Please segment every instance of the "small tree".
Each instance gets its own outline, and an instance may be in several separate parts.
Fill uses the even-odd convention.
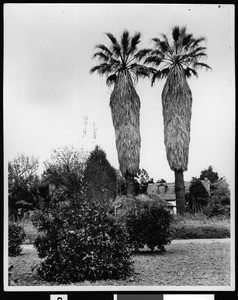
[[[211,183],[215,183],[219,178],[218,173],[213,171],[213,167],[211,166],[209,166],[208,169],[203,169],[205,170],[201,171],[200,177],[201,181],[202,179],[203,181],[206,176],[210,181]]]
[[[39,165],[38,159],[33,156],[30,157],[23,154],[19,154],[13,161],[8,162],[8,183],[9,205],[9,211],[10,217],[16,220],[20,216],[17,212],[22,211],[22,216],[25,211],[32,210],[35,206],[34,198],[39,182],[39,178],[36,173]]]
[[[189,188],[189,192],[186,196],[188,204],[188,207],[189,211],[195,213],[203,211],[203,207],[208,203],[208,193],[202,182],[198,179],[192,181],[190,186]]]
[[[86,194],[89,201],[93,200],[102,201],[106,203],[110,200],[114,200],[117,194],[117,174],[115,169],[111,165],[107,159],[106,154],[99,146],[96,146],[94,150],[90,154],[87,161],[86,160],[86,165],[84,175],[84,180],[86,188]]]
[[[51,155],[51,159],[45,162],[44,161],[45,169],[42,176],[42,183],[49,183],[53,184],[58,188],[60,187],[65,189],[68,193],[72,195],[76,192],[80,192],[82,188],[85,164],[87,158],[87,154],[81,148],[80,150],[76,149],[72,146],[64,146],[53,150]]]
[[[148,186],[149,183],[153,183],[153,178],[150,178],[146,170],[142,168],[143,169],[139,169],[139,171],[135,177],[135,179],[137,183],[137,194],[140,193],[138,194],[146,193]]]
[[[221,179],[216,181],[212,186],[212,191],[210,199],[209,199],[207,207],[206,212],[209,216],[219,215],[223,214],[224,215],[230,215],[230,193],[229,186],[225,179],[223,178]]]

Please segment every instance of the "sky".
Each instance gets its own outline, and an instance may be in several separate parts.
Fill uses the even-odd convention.
[[[3,108],[4,116],[4,152],[5,162],[12,160],[21,153],[37,156],[42,170],[44,161],[50,158],[51,151],[56,148],[71,145],[91,151],[97,143],[106,152],[108,160],[117,169],[118,163],[115,141],[115,136],[109,104],[111,89],[106,84],[105,77],[89,73],[90,69],[99,63],[96,59],[92,59],[96,44],[102,43],[109,46],[109,40],[104,33],[109,32],[119,38],[125,28],[132,35],[139,31],[142,35],[139,48],[152,47],[151,39],[164,33],[170,37],[172,28],[176,25],[186,27],[188,33],[192,33],[196,37],[205,36],[208,57],[205,63],[212,67],[211,71],[199,70],[199,77],[188,80],[193,96],[191,131],[188,171],[184,172],[184,178],[187,182],[193,177],[199,177],[201,171],[211,165],[220,177],[225,177],[230,185],[234,184],[235,162],[235,81],[234,40],[234,5],[156,4],[4,4],[4,96]],[[144,168],[155,181],[162,178],[169,182],[174,182],[174,173],[170,169],[167,161],[164,143],[161,95],[165,80],[159,81],[152,87],[148,79],[140,79],[135,86],[141,102],[140,125],[142,143],[141,147],[140,168]],[[92,138],[96,131],[96,139]]]

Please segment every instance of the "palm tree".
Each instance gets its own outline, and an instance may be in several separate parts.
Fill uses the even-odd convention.
[[[170,43],[166,35],[162,34],[162,38],[153,38],[154,45],[154,49],[142,49],[138,55],[139,59],[146,58],[144,64],[152,64],[154,68],[151,82],[153,86],[156,79],[160,79],[167,78],[162,93],[162,101],[164,128],[164,140],[168,162],[170,167],[175,172],[175,189],[178,213],[184,213],[185,209],[185,192],[183,172],[187,170],[188,162],[190,135],[190,128],[192,108],[192,93],[186,79],[193,75],[198,76],[197,69],[199,68],[212,69],[207,65],[199,60],[207,56],[205,52],[206,47],[200,45],[205,39],[204,37],[194,38],[192,34],[188,34],[185,27],[180,28],[176,25],[172,30],[172,43]]]
[[[142,64],[138,64],[137,54],[138,52],[137,45],[139,44],[141,35],[140,33],[136,33],[131,38],[128,31],[125,29],[120,38],[120,42],[110,33],[106,33],[111,43],[110,47],[100,44],[96,45],[97,52],[93,56],[93,58],[98,58],[100,63],[91,69],[90,73],[97,71],[99,75],[105,75],[107,85],[114,85],[114,87],[110,97],[110,105],[112,117],[116,138],[116,146],[118,155],[119,167],[122,174],[125,178],[127,183],[127,194],[135,195],[134,177],[137,173],[139,169],[141,140],[140,133],[140,99],[134,87],[135,82],[140,77],[149,77],[150,73],[148,68]]]

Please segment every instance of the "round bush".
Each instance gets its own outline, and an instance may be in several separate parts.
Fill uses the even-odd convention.
[[[123,222],[127,229],[129,236],[129,240],[131,247],[137,251],[142,248],[146,245],[153,251],[156,247],[161,250],[164,250],[164,246],[171,242],[171,223],[173,218],[166,205],[161,201],[152,197],[146,196],[140,199],[139,197],[130,200],[126,211],[120,213],[119,219]]]
[[[22,249],[20,246],[24,240],[25,236],[25,233],[23,228],[19,225],[13,222],[10,222],[9,224],[8,231],[9,229],[8,236],[9,236],[8,245],[9,256],[16,256],[21,254]]]
[[[108,214],[106,209],[99,206],[99,203],[76,199],[70,199],[70,201],[61,201],[57,203],[46,212],[39,212],[37,219],[38,227],[41,232],[35,242],[35,246],[38,251],[39,257],[44,258],[38,269],[38,274],[47,281],[52,281],[62,283],[76,282],[78,281],[104,279],[118,279],[126,276],[130,274],[132,270],[127,234],[121,225],[117,224],[114,218]]]

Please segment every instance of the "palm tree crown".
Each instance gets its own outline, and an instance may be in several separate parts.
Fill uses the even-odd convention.
[[[102,44],[97,44],[95,48],[99,50],[93,56],[93,58],[98,58],[101,63],[98,65],[93,67],[90,71],[92,73],[96,71],[101,75],[106,75],[107,78],[106,83],[109,85],[116,82],[117,78],[120,73],[125,73],[128,75],[132,76],[133,79],[136,80],[140,77],[147,77],[150,75],[149,68],[141,64],[138,64],[138,57],[137,55],[138,51],[137,46],[140,42],[141,34],[137,33],[132,37],[129,36],[129,32],[126,30],[121,34],[120,44],[118,41],[111,33],[106,33],[111,42],[111,46],[107,47]]]
[[[208,65],[198,60],[202,58],[206,58],[207,56],[205,52],[207,47],[201,46],[201,43],[206,40],[204,37],[194,38],[192,34],[188,34],[186,31],[186,27],[178,28],[180,27],[176,26],[172,29],[172,43],[170,43],[166,35],[164,34],[161,35],[162,38],[153,38],[152,40],[154,43],[154,49],[147,49],[141,50],[138,54],[138,58],[141,59],[146,57],[144,64],[152,64],[156,69],[153,70],[152,83],[153,86],[155,79],[161,79],[168,76],[170,72],[176,67],[183,71],[185,76],[189,77],[192,75],[198,76],[197,69],[202,68],[211,69]]]

